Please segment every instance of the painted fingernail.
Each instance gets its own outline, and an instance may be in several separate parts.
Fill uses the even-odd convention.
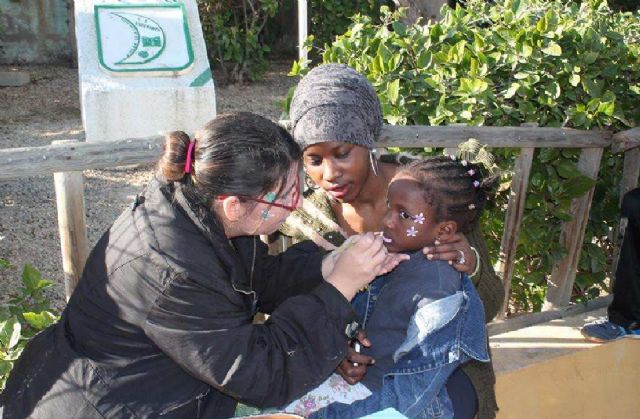
[[[434,256],[432,254],[428,254],[427,257],[428,260],[432,260]]]
[[[449,265],[453,265],[453,261],[450,260],[448,261]]]
[[[435,240],[434,243],[436,246],[440,245],[440,241],[439,240]]]
[[[426,247],[425,246],[424,251],[425,254],[430,252],[431,250],[431,248],[430,247]]]

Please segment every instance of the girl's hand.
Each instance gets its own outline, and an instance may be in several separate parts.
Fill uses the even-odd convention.
[[[468,274],[474,271],[478,262],[475,253],[472,249],[466,237],[460,233],[456,233],[447,240],[435,241],[434,246],[424,247],[423,252],[429,260],[444,260],[449,262],[457,271]]]
[[[338,366],[335,371],[351,385],[355,384],[363,379],[369,366],[375,364],[375,359],[369,356],[361,354],[354,349],[351,345],[349,345],[346,356]],[[356,335],[356,339],[359,344],[365,347],[371,347],[371,342],[366,338],[366,334],[363,330],[359,330]]]
[[[322,271],[326,281],[330,283],[350,301],[354,297],[358,290],[373,280],[378,273],[383,271],[386,266],[393,264],[393,260],[387,262],[387,252],[381,237],[377,237],[372,233],[352,236],[339,248],[333,252],[338,252],[326,260],[327,265],[333,265],[332,269],[323,262]]]

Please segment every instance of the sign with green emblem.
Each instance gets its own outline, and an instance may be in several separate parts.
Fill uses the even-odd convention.
[[[95,5],[95,21],[98,55],[100,66],[110,72],[127,74],[140,73],[147,76],[154,75],[163,76],[181,74],[191,69],[194,58],[184,5],[179,4],[121,4]]]

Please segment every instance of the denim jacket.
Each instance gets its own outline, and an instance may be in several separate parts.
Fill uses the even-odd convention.
[[[453,418],[453,411],[445,386],[448,378],[455,369],[466,361],[473,359],[483,362],[489,362],[483,309],[482,302],[467,275],[462,278],[462,288],[451,295],[420,306],[411,318],[407,329],[406,338],[393,354],[394,366],[384,375],[382,386],[366,399],[357,401],[351,404],[334,403],[315,413],[311,418],[357,418],[392,407],[407,417],[432,418]],[[375,301],[384,287],[386,278],[382,277],[375,280],[370,286],[368,292],[359,294],[354,301],[354,307],[365,324],[375,305]]]

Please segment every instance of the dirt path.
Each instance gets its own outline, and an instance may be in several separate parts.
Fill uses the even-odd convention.
[[[9,260],[16,268],[0,275],[0,302],[8,299],[20,284],[19,274],[23,265],[28,262],[41,271],[44,277],[52,280],[57,284],[51,291],[58,307],[65,303],[55,198],[52,175],[0,182],[0,257]],[[20,68],[30,72],[32,82],[26,86],[0,88],[0,149],[5,148],[46,145],[58,139],[84,139],[80,111],[77,69],[47,66]],[[151,175],[151,167],[85,171],[85,200],[89,241],[91,247],[137,193],[144,187]],[[286,76],[290,62],[275,62],[262,81],[246,86],[228,86],[216,88],[217,112],[250,111],[277,120],[281,114],[278,103],[297,80]]]

